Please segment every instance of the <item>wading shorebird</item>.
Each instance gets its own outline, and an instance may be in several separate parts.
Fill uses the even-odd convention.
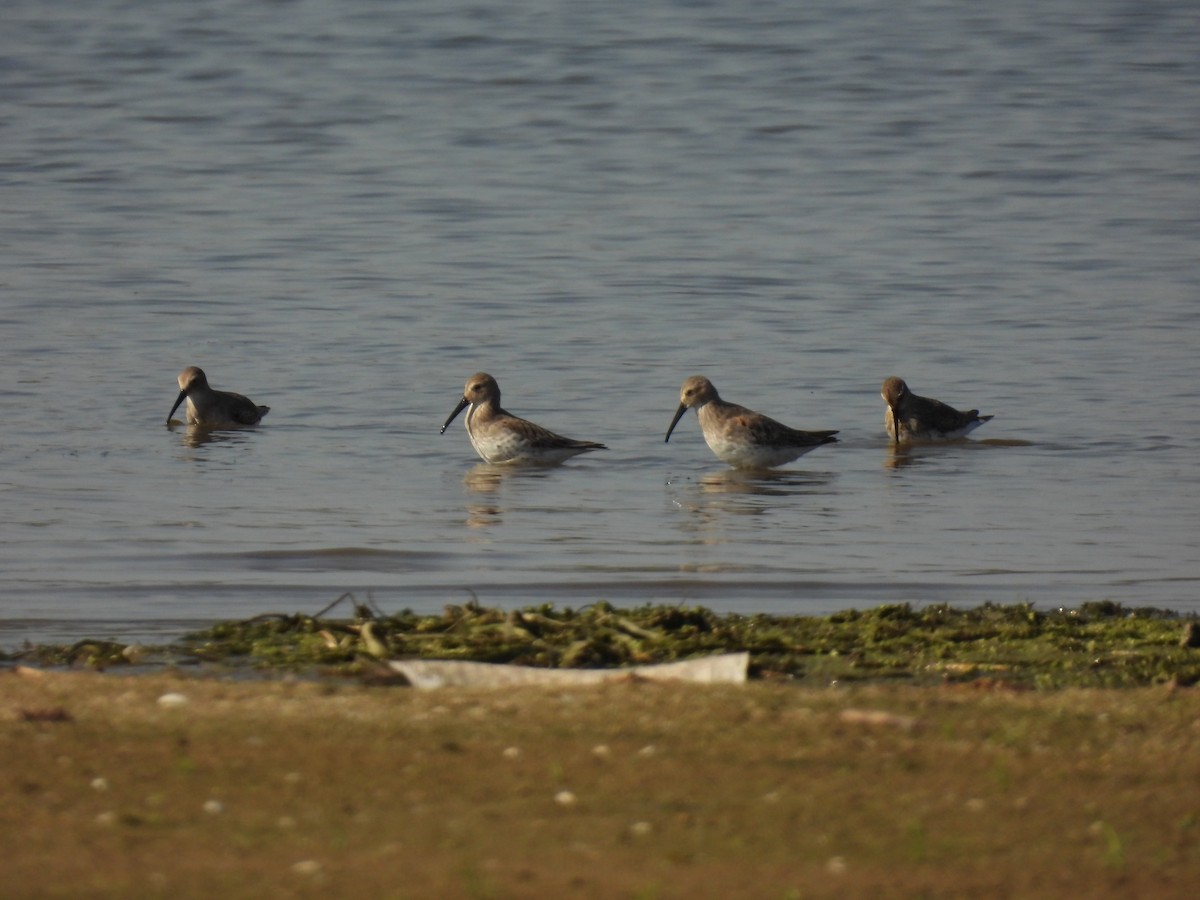
[[[903,380],[897,377],[888,377],[881,386],[881,395],[887,405],[885,413],[885,427],[888,434],[897,444],[903,440],[949,440],[962,437],[994,417],[990,415],[980,416],[978,410],[959,411],[935,399],[914,395]]]
[[[269,411],[270,407],[257,405],[247,398],[237,393],[214,390],[209,385],[204,371],[194,366],[189,366],[182,371],[177,379],[180,392],[167,418],[167,424],[171,425],[171,417],[183,401],[187,400],[186,424],[214,427],[244,426],[257,424]]]
[[[470,406],[465,422],[471,444],[484,461],[493,464],[555,465],[584,452],[608,449],[604,444],[563,437],[529,421],[512,415],[501,407],[501,393],[497,382],[490,374],[480,372],[471,376],[466,383],[463,397],[440,429],[441,434],[463,410]]]
[[[811,432],[794,429],[761,414],[721,399],[712,383],[703,376],[692,376],[684,381],[681,389],[680,404],[667,431],[665,441],[669,439],[678,422],[689,408],[695,407],[705,441],[716,456],[734,468],[753,469],[773,468],[792,461],[821,445],[837,442],[837,430]]]

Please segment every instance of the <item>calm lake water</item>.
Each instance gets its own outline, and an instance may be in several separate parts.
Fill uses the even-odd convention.
[[[346,590],[387,610],[433,610],[474,597],[486,605],[698,602],[723,611],[815,613],[894,602],[1033,602],[1045,608],[1101,599],[1200,611],[1200,484],[1194,392],[1200,381],[1200,8],[1194,4],[1065,0],[1008,3],[766,2],[355,0],[34,3],[7,2],[0,37],[0,350],[4,363],[0,395],[0,645],[101,635],[167,635],[193,623],[277,611],[315,612]],[[710,455],[691,412],[664,445],[681,380],[707,374],[726,397],[802,428],[841,428],[841,439],[771,476],[735,474]],[[437,432],[475,370],[496,375],[510,411],[611,448],[550,470],[500,472],[478,464],[460,422]],[[895,373],[919,392],[995,415],[969,442],[895,454],[885,438],[879,382]],[[163,426],[180,369],[191,364],[273,410],[258,430],[200,435]]]

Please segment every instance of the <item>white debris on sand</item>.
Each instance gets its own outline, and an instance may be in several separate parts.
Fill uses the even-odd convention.
[[[550,685],[562,686],[587,685],[634,679],[712,684],[745,684],[749,663],[749,653],[727,654],[663,664],[638,666],[618,669],[555,669],[449,660],[394,660],[389,662],[390,668],[402,675],[411,685],[423,689],[457,686],[495,686],[500,687]]]

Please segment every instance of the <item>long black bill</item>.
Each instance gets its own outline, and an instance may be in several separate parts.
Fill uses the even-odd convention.
[[[470,400],[464,396],[446,420],[442,426],[439,433],[444,434],[445,430],[452,422],[466,407],[470,405]]]
[[[187,397],[186,391],[181,390],[167,417],[166,424],[171,425],[171,419],[177,409]]]
[[[674,416],[667,431],[664,442],[668,442],[673,431],[677,424],[686,412],[688,408],[685,404],[681,403]]]
[[[894,439],[894,444],[899,444],[901,440],[902,420],[894,408],[892,408]]]

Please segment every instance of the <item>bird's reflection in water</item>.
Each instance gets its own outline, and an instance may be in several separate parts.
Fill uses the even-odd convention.
[[[699,480],[700,490],[710,494],[738,494],[783,497],[812,492],[828,487],[832,477],[827,473],[817,473],[792,471],[727,469],[704,474]]]
[[[888,441],[884,464],[887,469],[899,469],[914,465],[922,464],[937,456],[950,452],[966,452],[1001,447],[1008,448],[1033,446],[1031,441],[1016,439],[992,439],[978,440],[965,437],[949,440],[904,441],[899,443]]]
[[[920,453],[914,453],[914,445],[908,442],[902,443],[890,442],[888,446],[884,462],[885,467],[891,469],[900,469],[914,464],[920,461]]]
[[[496,500],[507,472],[500,467],[484,463],[471,468],[463,478],[463,484],[471,498],[467,504],[465,524],[470,528],[481,528],[502,523],[503,517],[503,509]]]
[[[183,446],[189,449],[196,449],[208,444],[217,444],[221,443],[236,444],[247,442],[254,433],[251,429],[217,428],[200,425],[187,425],[173,423],[168,426],[168,430],[179,435]]]
[[[468,503],[466,523],[468,527],[477,528],[500,524],[503,520],[505,509],[502,497],[506,487],[520,480],[544,478],[558,466],[506,466],[480,463],[467,472],[463,479],[463,484],[471,499]]]
[[[506,475],[512,471],[486,463],[482,463],[475,466],[467,472],[463,479],[463,483],[469,493],[480,495],[486,495],[495,494],[500,488]]]
[[[724,469],[704,474],[691,483],[692,491],[685,491],[676,497],[676,504],[706,517],[730,514],[744,516],[758,516],[768,513],[795,498],[813,495],[828,495],[834,476],[829,472]],[[680,487],[687,488],[688,480],[674,482]]]

